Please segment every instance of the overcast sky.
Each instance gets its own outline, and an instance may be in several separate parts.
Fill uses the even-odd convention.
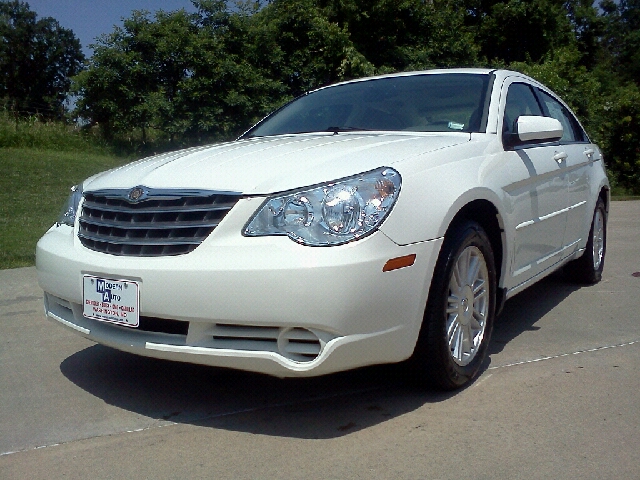
[[[115,25],[122,25],[122,17],[129,18],[133,10],[147,10],[153,12],[157,10],[174,11],[183,8],[189,11],[196,11],[190,0],[54,0],[25,0],[29,5],[31,10],[37,14],[38,18],[47,17],[53,17],[64,27],[72,30],[80,41],[86,55],[91,57],[92,51],[88,46],[95,42],[96,37],[104,33],[110,33]]]

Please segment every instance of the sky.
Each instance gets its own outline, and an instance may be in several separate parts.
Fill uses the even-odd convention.
[[[53,17],[59,22],[61,26],[72,30],[82,45],[84,52],[89,58],[94,51],[89,47],[99,35],[112,32],[115,25],[122,26],[122,17],[129,18],[133,10],[146,10],[153,12],[158,10],[173,11],[184,8],[188,11],[196,11],[190,0],[55,0],[24,0],[37,15],[38,19],[45,17]]]

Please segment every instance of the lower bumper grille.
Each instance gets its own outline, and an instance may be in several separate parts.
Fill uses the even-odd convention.
[[[139,320],[139,326],[136,328],[141,331],[145,331],[170,334],[187,336],[188,332],[189,322],[152,317],[141,316]]]
[[[222,349],[242,351],[272,352],[297,362],[311,362],[318,357],[327,343],[337,337],[329,332],[299,327],[255,326],[216,323],[205,323],[141,316],[139,326],[135,328],[110,324],[82,318],[82,305],[74,304],[49,294],[45,293],[45,309],[47,314],[63,320],[68,325],[80,330],[86,328],[85,334],[89,334],[96,324],[104,328],[112,328],[138,337],[147,335],[162,334],[174,335],[178,345],[189,345],[212,349]],[[166,338],[162,340],[157,337],[152,342],[165,342]]]
[[[247,326],[220,324],[216,324],[211,332],[213,343],[210,345],[214,348],[260,351],[272,351],[292,360],[301,361],[313,361],[320,353],[324,343],[315,332],[302,328],[287,328],[256,326]]]

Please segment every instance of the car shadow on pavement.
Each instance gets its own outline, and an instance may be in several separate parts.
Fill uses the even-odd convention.
[[[583,286],[567,281],[562,270],[551,275],[508,300],[505,304],[503,311],[496,321],[489,350],[489,355],[496,354],[502,351],[505,345],[524,332],[540,330],[536,323],[572,293],[578,290]]]
[[[78,352],[65,359],[59,367],[63,375],[83,390],[118,408],[164,422],[182,423],[257,434],[301,438],[335,438],[379,424],[417,409],[427,404],[445,401],[462,391],[441,393],[418,388],[407,381],[407,367],[403,365],[373,366],[316,378],[282,379],[257,374],[148,358],[126,353],[100,345],[94,345]],[[553,276],[532,287],[507,302],[505,309],[495,328],[490,353],[499,353],[506,343],[523,332],[537,329],[535,323],[578,287],[564,282],[561,277]]]
[[[158,420],[160,425],[164,421],[293,438],[334,438],[381,423],[419,408],[426,403],[443,401],[457,393],[438,393],[412,387],[405,379],[403,367],[398,365],[374,366],[320,377],[281,379],[263,375],[143,357],[123,352],[100,345],[94,345],[69,356],[60,364],[60,370],[65,377],[85,391],[118,408]]]

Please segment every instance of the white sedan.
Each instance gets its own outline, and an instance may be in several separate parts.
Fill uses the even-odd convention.
[[[283,106],[233,142],[185,150],[146,159],[94,176],[74,188],[59,221],[42,237],[37,246],[37,268],[47,317],[94,341],[129,352],[152,357],[287,376],[314,376],[368,365],[409,360],[413,375],[438,388],[451,389],[467,384],[483,369],[494,319],[506,300],[563,265],[579,282],[596,283],[601,277],[604,263],[609,187],[600,150],[591,142],[573,113],[554,93],[532,79],[516,72],[484,69],[459,69],[404,73],[350,81],[315,90]]]

